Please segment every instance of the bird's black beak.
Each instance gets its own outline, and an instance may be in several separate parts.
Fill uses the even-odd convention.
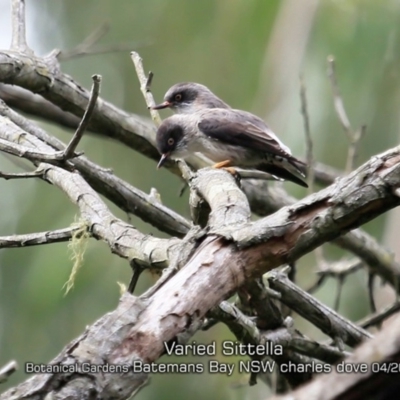
[[[172,106],[172,103],[168,101],[164,101],[164,102],[154,106],[151,106],[150,109],[154,110],[158,110],[170,107]]]
[[[167,160],[169,156],[169,153],[164,153],[166,154],[162,154],[162,155],[157,166],[157,169],[161,168]]]

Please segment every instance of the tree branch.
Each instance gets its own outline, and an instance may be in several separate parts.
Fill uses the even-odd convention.
[[[355,161],[357,156],[357,152],[360,141],[366,132],[366,126],[362,125],[357,131],[353,131],[349,119],[345,110],[344,103],[337,82],[335,60],[331,54],[328,58],[328,76],[330,80],[332,88],[334,101],[334,107],[339,120],[346,135],[349,142],[348,157],[347,155],[346,167],[345,171],[348,173],[353,170]]]
[[[60,73],[58,68],[54,67],[50,62],[48,66],[44,60],[0,51],[0,80],[24,87],[34,92],[39,92],[55,104],[78,115],[82,115],[89,95],[80,85]],[[159,159],[158,151],[150,144],[154,142],[155,133],[148,120],[134,115],[130,115],[99,99],[99,113],[95,110],[90,128],[100,133],[114,138],[155,160]],[[252,210],[260,215],[266,215],[293,201],[284,191],[270,188],[263,182],[253,183],[243,181],[243,187],[249,199]],[[128,212],[133,200],[125,199],[126,195],[134,198],[134,208],[137,202],[143,204],[142,211],[146,214],[147,205],[152,202],[143,202],[143,197],[132,194],[133,190],[125,187],[120,192],[114,193],[115,181],[110,177],[114,184],[107,183],[106,188],[102,188],[97,177],[90,176],[90,183],[97,188],[107,192],[107,196],[124,210]],[[342,241],[349,248],[356,249],[366,263],[370,267],[369,260],[378,258],[373,252],[366,248],[360,248],[357,244],[357,238],[353,238],[354,232],[350,232]],[[179,230],[168,230],[173,234],[185,234],[189,228],[183,228],[184,233],[180,227]],[[170,167],[173,172],[179,173],[175,163],[171,163]],[[387,263],[378,263],[380,269],[387,267]],[[92,175],[86,166],[86,179],[88,174]],[[199,164],[204,164],[199,159]],[[24,73],[20,73],[22,69]]]
[[[69,129],[76,129],[81,119],[69,112],[63,110],[41,96],[33,93],[26,89],[16,86],[12,86],[0,83],[0,97],[6,104],[14,109],[21,111],[36,118],[38,118],[53,122]],[[91,131],[90,123],[87,130]]]
[[[303,116],[305,137],[306,141],[306,149],[307,171],[307,182],[309,187],[308,192],[309,194],[313,193],[314,179],[314,167],[313,148],[313,144],[311,136],[310,127],[309,117],[307,105],[306,89],[304,81],[302,77],[300,79],[300,88],[301,108],[301,112]]]
[[[144,296],[141,300],[126,294],[117,309],[103,317],[63,351],[52,363],[61,365],[68,364],[80,365],[82,361],[98,364],[138,365],[152,363],[165,351],[164,343],[173,340],[184,343],[202,326],[202,321],[207,311],[228,297],[244,283],[280,265],[291,262],[322,244],[400,204],[400,198],[393,193],[400,185],[400,159],[399,148],[395,148],[373,158],[352,174],[326,189],[307,197],[294,205],[282,209],[273,215],[252,223],[244,223],[240,230],[235,223],[232,231],[226,225],[217,236],[216,232],[205,237],[182,269],[149,296]],[[27,394],[32,396],[48,388],[55,395],[62,397],[68,393],[71,399],[80,399],[95,393],[104,397],[125,398],[142,386],[148,376],[145,371],[139,372],[131,370],[115,374],[87,375],[82,370],[76,380],[76,374],[68,373],[36,375],[17,388],[3,394],[0,399],[18,399]],[[60,186],[66,184],[64,178],[65,171],[51,165],[47,176]],[[77,198],[69,193],[70,197],[86,210],[85,202],[98,201],[86,195]],[[211,187],[215,187],[213,180],[204,175]],[[74,183],[79,185],[81,177],[73,177]],[[213,212],[213,200],[210,205]]]
[[[347,320],[340,315],[294,284],[288,279],[286,275],[277,271],[270,271],[266,276],[271,288],[279,292],[282,296],[280,301],[295,311],[307,320],[320,329],[326,334],[335,340],[339,339],[348,345],[354,347],[367,338],[372,338],[371,334]]]
[[[113,174],[111,170],[106,170],[93,163],[86,158],[82,156],[69,161],[73,167],[77,169],[92,187],[101,194],[113,202],[123,210],[136,215],[161,230],[170,234],[182,237],[190,230],[190,222],[175,212],[157,202],[149,195],[135,188]],[[60,141],[54,137],[48,135],[46,132],[12,110],[0,101],[0,115],[8,120],[3,119],[9,129],[0,129],[0,135],[8,144],[19,140],[20,134],[25,137],[24,146],[29,146],[39,152],[45,152],[49,153],[56,148],[61,155],[66,146]],[[25,151],[30,148],[24,147]]]
[[[151,107],[155,106],[156,104],[152,94],[150,90],[151,83],[153,78],[153,74],[150,70],[148,77],[146,77],[143,66],[142,58],[140,56],[137,52],[131,52],[131,58],[134,64],[139,81],[141,91],[145,100],[146,104],[148,107],[153,121],[157,128],[161,123],[161,119],[159,114],[157,110],[153,110]]]
[[[400,280],[400,264],[395,261],[393,254],[378,243],[374,238],[364,231],[360,229],[353,229],[352,231],[342,235],[332,241],[332,243],[355,254],[368,266],[369,270],[378,275],[391,284],[396,291],[400,291],[400,286],[398,283]],[[267,215],[286,206],[295,204],[296,199],[290,196],[281,188],[273,188],[264,184],[261,189],[257,186],[249,187],[245,181],[242,185],[251,190],[249,197],[257,202],[252,204],[252,211],[256,212],[260,215]],[[341,180],[346,182],[346,177]]]
[[[366,329],[372,326],[377,325],[381,323],[386,319],[392,315],[400,311],[400,302],[396,302],[396,303],[380,311],[374,313],[363,319],[357,323],[360,326],[365,329]]]
[[[82,119],[79,124],[72,138],[67,146],[64,151],[64,160],[68,159],[73,158],[74,152],[80,141],[88,125],[94,111],[97,99],[99,94],[101,81],[101,75],[93,75],[92,77],[93,83],[88,104]]]
[[[362,400],[369,398],[393,399],[397,397],[398,391],[398,365],[400,361],[400,348],[399,343],[400,319],[398,316],[395,320],[378,333],[374,339],[368,341],[362,345],[351,355],[346,359],[343,370],[351,372],[345,374],[334,367],[330,373],[320,375],[310,383],[295,391],[283,396],[273,396],[269,400],[307,400],[311,399],[320,400],[348,399],[357,400]],[[367,366],[366,371],[359,370],[362,365]]]
[[[66,228],[57,230],[49,231],[27,234],[6,236],[0,237],[0,248],[24,247],[38,245],[54,243],[69,241],[73,236],[74,233],[80,229],[78,226],[74,226]]]
[[[9,362],[4,366],[0,369],[0,383],[3,383],[7,381],[9,377],[10,376],[18,369],[18,365],[16,361],[13,360]]]
[[[32,50],[28,46],[26,41],[25,26],[26,28],[25,19],[25,0],[12,0],[11,3],[12,38],[11,47],[14,51],[17,51],[28,54],[33,54]]]

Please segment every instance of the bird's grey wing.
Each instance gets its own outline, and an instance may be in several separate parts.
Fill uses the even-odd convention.
[[[253,123],[251,118],[247,118],[249,113],[232,110],[219,110],[215,109],[204,113],[198,123],[198,129],[209,138],[232,145],[241,146],[259,152],[275,155],[279,164],[279,157],[294,167],[293,174],[296,170],[301,176],[305,176],[307,167],[303,162],[292,156],[289,149],[279,141],[276,136],[265,124],[258,126]],[[250,116],[255,117],[251,113]]]
[[[276,140],[283,150],[290,154],[291,154],[291,150],[284,144],[268,126],[261,118],[249,112],[242,110],[233,110],[235,115],[236,119],[245,120],[259,128],[262,132],[267,132],[267,133],[271,138]]]
[[[208,116],[204,115],[198,123],[198,127],[201,132],[210,138],[232,145],[240,146],[261,152],[273,154],[287,158],[291,158],[290,152],[287,149],[276,137],[274,133],[265,126],[263,130],[245,118],[241,118],[241,115],[237,113],[223,113],[219,114],[210,112]]]
[[[226,110],[216,110],[205,112],[199,120],[198,125],[198,130],[211,139],[217,140],[223,143],[249,149],[259,153],[264,153],[275,157],[266,157],[264,163],[261,159],[256,168],[273,174],[284,179],[290,180],[302,186],[307,187],[307,184],[303,180],[306,170],[305,164],[291,155],[271,131],[265,126],[261,128],[245,118],[243,114]]]

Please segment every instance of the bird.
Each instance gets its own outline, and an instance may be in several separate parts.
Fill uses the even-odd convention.
[[[161,103],[150,108],[157,110],[166,108],[170,108],[173,112],[183,114],[190,114],[205,108],[229,108],[231,107],[218,97],[208,88],[202,84],[191,82],[184,82],[173,85],[166,93],[164,97],[164,102]]]
[[[166,92],[163,103],[150,107],[157,110],[169,108],[175,113],[182,116],[165,120],[158,130],[157,137],[157,146],[162,155],[158,167],[159,169],[168,158],[184,158],[193,152],[201,152],[217,164],[213,166],[218,168],[232,166],[236,162],[235,166],[240,167],[254,168],[294,182],[304,187],[309,187],[304,180],[306,169],[306,165],[291,155],[291,151],[259,117],[246,111],[233,109],[204,85],[192,82],[183,82],[174,85]],[[176,148],[169,149],[168,140],[173,141]],[[259,156],[250,162],[247,157]],[[184,136],[194,137],[189,142]],[[261,154],[263,161],[258,163]],[[193,116],[188,119],[182,115]],[[180,139],[178,144],[176,139],[178,135]],[[226,154],[230,150],[235,154]],[[192,134],[197,128],[197,134]],[[235,151],[240,153],[238,158]],[[223,153],[227,158],[222,159]],[[183,132],[182,136],[176,132]],[[178,129],[179,125],[183,129]]]

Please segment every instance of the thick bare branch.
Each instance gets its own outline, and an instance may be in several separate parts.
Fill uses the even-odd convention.
[[[43,163],[38,165],[38,171],[42,171],[41,178],[57,186],[65,192],[73,203],[79,206],[83,218],[88,224],[90,232],[97,238],[106,241],[112,251],[123,257],[149,267],[153,264],[153,268],[163,268],[168,266],[170,257],[170,246],[176,246],[180,241],[174,238],[169,240],[156,238],[142,234],[130,225],[113,216],[99,196],[82,177],[79,173],[70,172],[53,165]],[[35,147],[42,151],[51,152],[52,148],[41,141],[36,137],[24,131],[10,120],[2,115],[0,110],[1,127],[0,134],[4,139],[0,139],[1,143],[6,142],[10,145],[16,145],[10,141],[20,141],[22,136],[24,142],[23,151]],[[161,205],[153,205],[157,210],[162,209]]]
[[[68,111],[81,118],[85,111],[90,95],[89,91],[73,80],[68,76],[61,73],[57,61],[54,57],[49,59],[43,59],[12,52],[2,51],[0,55],[0,82],[13,84],[29,90],[34,93],[38,93],[65,111]],[[155,160],[159,158],[157,150],[152,144],[155,137],[155,129],[146,118],[125,112],[99,98],[97,107],[93,114],[90,125],[92,130],[100,131],[104,135],[116,139],[134,149]]]
[[[227,226],[240,225],[249,221],[251,213],[248,201],[244,193],[240,190],[231,174],[226,171],[211,168],[198,170],[191,180],[191,188],[203,198],[211,207],[208,224],[211,232]],[[209,184],[213,181],[213,185]]]
[[[376,241],[377,240],[361,229],[353,229],[352,231],[339,237],[331,242],[353,253],[357,256],[367,265],[370,270],[378,275],[388,282],[398,291],[400,287],[398,283],[400,279],[400,264],[396,262],[391,252],[387,250]],[[295,204],[296,199],[288,195],[283,189],[269,186],[265,184],[259,186],[249,186],[246,181],[242,185],[250,191],[250,202],[252,209],[260,215],[268,215],[283,207]],[[342,181],[346,181],[345,177]]]
[[[99,196],[86,182],[79,173],[72,173],[58,167],[49,164],[45,164],[41,167],[46,171],[43,179],[58,187],[67,195],[71,202],[75,204],[79,207],[82,218],[88,223],[89,229],[93,236],[106,242],[109,246],[111,251],[123,257],[148,266],[155,265],[159,268],[161,266],[167,267],[171,256],[172,248],[179,245],[180,240],[174,238],[170,239],[161,239],[143,234],[130,225],[115,217],[108,209]]]
[[[161,230],[173,235],[183,237],[190,229],[190,222],[178,214],[156,201],[150,196],[135,188],[113,174],[111,170],[106,170],[93,163],[83,156],[70,161],[75,168],[80,171],[83,176],[94,189],[112,201],[118,206],[125,211],[136,215]],[[12,122],[12,123],[6,121],[7,125],[0,129],[0,137],[7,141],[18,141],[21,134],[25,138],[24,145],[34,149],[40,152],[51,152],[56,148],[61,155],[65,148],[65,144],[54,137],[48,135],[45,131],[12,110],[0,101],[0,115]],[[11,129],[4,129],[7,127]]]
[[[349,176],[326,189],[259,221],[244,224],[240,230],[236,225],[231,232],[228,226],[218,235],[208,235],[197,248],[185,266],[149,296],[144,296],[142,301],[126,294],[117,309],[97,322],[69,346],[52,362],[61,365],[81,365],[82,361],[103,365],[116,364],[128,366],[150,364],[149,369],[154,368],[153,364],[165,350],[165,342],[177,341],[184,344],[202,324],[202,320],[207,311],[228,297],[244,283],[280,265],[291,262],[320,245],[400,204],[400,199],[392,192],[400,186],[400,150],[396,148],[373,158]],[[126,398],[146,381],[147,371],[128,368],[125,372],[89,376],[81,371],[77,380],[76,373],[47,374],[34,376],[19,387],[2,395],[0,399],[19,399],[28,393],[32,396],[43,392],[44,388],[61,397],[68,393],[71,399],[81,399],[93,394],[120,399]],[[84,215],[91,212],[85,208],[98,201],[87,194],[78,199],[73,193],[72,200],[77,201]],[[51,166],[47,176],[61,186],[63,182],[58,182],[66,171],[59,171],[59,167]],[[80,186],[81,177],[73,178],[74,185]]]
[[[0,79],[25,87],[35,92],[40,91],[50,100],[64,109],[68,109],[77,115],[81,115],[87,102],[88,94],[83,88],[60,73],[58,69],[51,68],[42,60],[14,54],[10,55],[3,52],[0,56]],[[102,134],[108,135],[134,148],[153,159],[158,160],[159,154],[151,144],[154,140],[154,131],[146,119],[127,114],[100,100],[102,113],[94,113],[95,122],[91,128]],[[284,205],[290,204],[292,201],[284,191],[269,188],[264,182],[253,183],[243,182],[243,187],[249,199],[252,210],[261,215],[265,215],[275,211]],[[133,196],[135,201],[125,199],[126,194],[131,195],[132,191],[124,188],[122,196],[120,191],[115,192],[115,185],[108,184],[106,189],[108,197],[125,210],[130,212],[129,205],[138,203],[137,195]],[[357,241],[350,232],[343,240],[348,248],[355,248]],[[359,253],[363,253],[362,259],[369,265],[367,259],[376,258],[374,253],[365,248],[361,251],[358,247]],[[176,235],[181,235],[186,233],[189,226],[185,228],[180,224],[180,229],[169,231]],[[97,185],[99,178],[92,176],[90,182],[97,189],[101,189],[103,185]],[[170,166],[176,173],[178,170],[174,162]],[[141,210],[146,210],[149,202],[145,202]],[[54,83],[51,87],[44,90],[50,81]],[[85,178],[89,179],[87,174],[93,175],[86,169]],[[386,263],[381,263],[379,268],[386,268]],[[23,67],[26,73],[18,74]],[[143,142],[142,138],[148,138]],[[142,204],[143,200],[138,201]]]
[[[38,118],[53,122],[69,129],[76,129],[81,119],[69,112],[64,111],[60,108],[39,95],[17,86],[12,86],[0,83],[0,97],[8,106],[37,118]],[[89,124],[88,131],[92,130]]]

